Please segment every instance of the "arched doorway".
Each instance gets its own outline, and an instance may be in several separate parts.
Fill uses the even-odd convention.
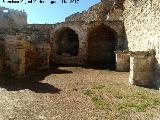
[[[116,34],[114,30],[107,26],[103,24],[102,24],[92,28],[91,28],[88,34],[88,63],[90,66],[108,68],[114,68],[115,66],[115,55],[114,51],[116,46]]]
[[[56,49],[56,53],[59,55],[63,55],[64,53],[67,54],[74,56],[78,55],[79,49],[79,42],[78,35],[75,31],[70,28],[66,27],[62,28],[60,30],[56,31],[55,36],[55,40],[56,46],[55,44]]]

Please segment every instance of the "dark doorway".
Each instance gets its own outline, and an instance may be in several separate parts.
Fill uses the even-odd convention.
[[[74,56],[78,55],[79,49],[79,45],[78,34],[75,33],[75,31],[67,27],[63,28],[57,31],[55,35],[56,35],[56,42],[55,40],[56,44],[56,52],[58,55],[62,55],[64,53],[69,54],[73,56]]]
[[[88,34],[88,65],[93,66],[101,67],[106,68],[114,68],[115,66],[115,55],[114,51],[116,46],[116,35],[114,30],[107,26],[103,24],[100,25],[90,29],[89,33]]]

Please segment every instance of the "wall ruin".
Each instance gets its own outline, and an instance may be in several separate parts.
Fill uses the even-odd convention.
[[[111,40],[111,42],[109,42],[109,44],[106,43],[101,46],[97,46],[96,45],[97,49],[104,48],[100,50],[102,51],[100,52],[104,53],[106,46],[106,45],[110,45],[112,44],[111,50],[112,52],[117,49],[118,50],[125,50],[126,48],[126,42],[125,40],[123,23],[120,21],[116,21],[114,22],[105,22],[101,23],[97,22],[88,23],[82,22],[69,22],[58,25],[53,29],[51,39],[52,43],[52,54],[53,62],[56,63],[66,64],[79,65],[84,65],[88,64],[89,53],[90,51],[92,53],[93,48],[89,51],[89,47],[91,43],[89,41],[90,34],[88,34],[94,30],[92,29],[99,30],[98,27],[99,26],[106,26],[111,32],[108,33],[108,31],[106,34],[108,38],[112,38],[108,40]],[[62,30],[67,28],[71,29],[78,35],[79,45],[79,51],[78,55],[75,56],[70,54],[66,54],[58,55],[56,52],[57,43],[56,45],[57,37],[57,31]],[[110,56],[109,52],[106,52],[105,55]],[[102,32],[101,31],[103,37],[103,30]],[[101,57],[102,54],[98,55]],[[111,54],[111,55],[115,56],[112,54]],[[95,37],[98,39],[96,36]],[[100,37],[99,35],[98,37]],[[108,56],[107,58],[109,58]],[[107,63],[106,61],[105,63]],[[113,34],[115,35],[112,35]],[[109,61],[108,62],[109,64]],[[107,39],[106,40],[107,41]]]
[[[21,27],[25,25],[27,25],[27,14],[24,12],[11,9],[9,9],[4,7],[0,7],[0,23],[4,23],[2,24],[0,24],[0,28],[2,29],[6,28],[5,29],[20,27]]]
[[[137,85],[145,87],[153,87],[154,85],[154,66],[155,60],[154,51],[142,51],[140,52],[131,52],[130,55],[131,55],[130,62],[130,69],[131,69],[130,71],[129,82],[134,85]]]
[[[123,21],[123,14],[124,8],[123,4],[124,0],[103,0],[99,3],[98,3],[95,5],[91,7],[86,11],[82,11],[80,14],[80,12],[73,14],[70,16],[66,17],[65,22],[74,21],[83,21],[87,22],[100,21],[100,22],[105,21],[115,21],[119,20]]]
[[[49,61],[51,49],[50,42],[50,32],[48,34],[48,30],[49,32],[50,30],[50,26],[43,26],[43,30],[41,25],[33,25],[31,26],[27,26],[27,28],[24,28],[20,30],[22,31],[17,30],[15,30],[20,32],[13,32],[5,31],[6,33],[1,35],[0,40],[1,38],[1,42],[0,44],[2,47],[0,48],[4,50],[3,51],[0,55],[0,68],[2,71],[0,72],[10,77],[22,78],[31,73],[46,69],[50,68],[49,67]]]
[[[130,55],[128,51],[115,51],[116,57],[116,71],[121,72],[129,72],[130,70]]]
[[[97,47],[97,50],[100,50],[99,55],[98,55],[102,62],[107,64],[111,64],[111,63],[115,64],[115,57],[114,50],[127,50],[127,42],[125,38],[125,33],[124,29],[123,22],[117,19],[110,21],[106,21],[111,8],[113,9],[114,1],[103,1],[89,8],[90,9],[81,13],[75,14],[66,18],[66,22],[58,24],[52,25],[26,25],[26,14],[23,12],[16,11],[4,8],[1,8],[1,12],[2,18],[1,20],[7,19],[8,21],[12,20],[11,24],[6,22],[0,30],[0,34],[4,35],[5,39],[4,41],[5,47],[4,46],[5,52],[5,58],[6,70],[12,76],[24,76],[31,73],[38,71],[42,69],[47,69],[50,63],[59,64],[64,64],[69,65],[67,64],[78,65],[85,65],[90,63],[89,59],[94,52],[93,47]],[[105,32],[105,34],[108,39],[102,41],[102,45],[98,46],[92,46],[91,39],[94,30],[101,33]],[[99,26],[106,26],[107,29],[100,32]],[[108,49],[104,46],[109,45]],[[92,58],[96,58],[93,54]],[[4,12],[5,9],[8,12]],[[9,27],[11,29],[5,29]],[[102,58],[107,58],[103,60]],[[17,17],[17,19],[13,18]],[[103,38],[105,37],[101,35]]]
[[[4,52],[0,53],[0,74],[3,73],[3,70],[19,76],[45,69],[49,67],[49,63],[71,65],[84,65],[89,64],[92,62],[102,62],[111,64],[115,62],[117,71],[129,71],[129,63],[131,60],[130,67],[130,79],[131,83],[142,86],[148,86],[152,84],[158,87],[160,86],[160,49],[159,51],[160,45],[159,43],[160,39],[160,13],[159,9],[160,3],[158,0],[142,0],[138,1],[132,0],[102,0],[101,2],[89,8],[88,10],[81,13],[77,13],[67,17],[65,22],[53,25],[26,25],[26,14],[22,12],[12,11],[7,14],[3,12],[4,8],[0,8],[0,21],[4,22],[4,25],[0,24],[0,28],[12,28],[10,29],[0,29],[0,44],[1,48]],[[154,55],[146,54],[151,50],[155,50],[155,60]],[[143,71],[142,66],[143,64],[147,71]],[[18,14],[20,19],[14,19]],[[129,58],[128,50],[131,54],[130,59]],[[114,51],[118,51],[115,54]]]
[[[154,50],[156,54],[155,56],[157,61],[154,66],[154,64],[152,64],[152,66],[156,67],[154,68],[155,74],[153,80],[154,82],[155,80],[155,86],[160,86],[160,76],[159,72],[160,68],[160,45],[159,40],[160,42],[160,9],[159,11],[160,1],[158,0],[143,0],[135,2],[130,0],[126,0],[124,4],[125,8],[124,15],[124,23],[126,31],[129,49],[129,50],[134,52],[139,51],[145,51]]]
[[[115,54],[114,52],[117,46],[117,36],[115,31],[109,27],[103,24],[99,24],[101,25],[96,26],[89,31],[88,34],[88,39],[87,37],[88,45],[88,64],[96,66],[110,67],[108,68],[114,67],[115,63]]]

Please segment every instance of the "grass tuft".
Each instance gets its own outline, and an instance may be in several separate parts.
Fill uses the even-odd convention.
[[[89,96],[91,100],[97,108],[104,110],[105,109],[110,106],[109,105],[106,101],[107,100],[103,100],[105,99],[101,97],[94,94],[95,93],[90,90],[86,90],[84,93],[84,95],[85,95]]]

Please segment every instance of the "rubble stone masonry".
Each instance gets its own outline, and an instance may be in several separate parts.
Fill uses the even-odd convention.
[[[88,64],[89,54],[93,60],[92,62],[101,60],[101,62],[107,64],[108,58],[116,56],[116,61],[112,62],[109,62],[109,65],[113,63],[117,65],[117,71],[128,71],[130,68],[130,83],[142,86],[148,86],[153,85],[159,88],[160,86],[160,0],[101,0],[101,2],[80,13],[76,13],[66,18],[65,22],[52,25],[27,25],[27,17],[25,12],[12,10],[0,7],[0,76],[8,71],[8,75],[20,77],[33,72],[48,68],[50,62],[57,64],[66,64],[81,65]],[[4,12],[4,10],[8,10],[8,12]],[[154,51],[153,54],[149,51]],[[114,55],[114,51],[116,51]]]
[[[124,18],[124,23],[126,31],[129,49],[131,51],[148,51],[153,49],[156,53],[155,57],[157,62],[154,64],[151,65],[155,67],[154,70],[155,73],[154,77],[155,85],[158,86],[160,85],[160,1],[158,0],[143,0],[139,1],[133,0],[126,0],[124,4],[125,10],[123,14]],[[141,65],[143,66],[143,61]]]

